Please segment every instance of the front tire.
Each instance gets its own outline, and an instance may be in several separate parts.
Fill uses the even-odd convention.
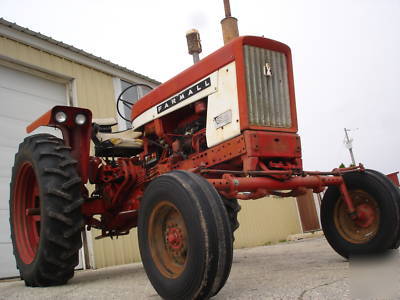
[[[18,269],[27,286],[48,286],[64,284],[73,276],[75,267],[78,263],[79,251],[82,245],[80,233],[83,226],[83,219],[80,209],[83,202],[81,195],[81,180],[76,171],[76,161],[70,156],[70,148],[65,146],[62,140],[48,134],[38,134],[26,138],[20,146],[15,158],[10,187],[10,222],[12,243]]]
[[[362,172],[354,172],[342,175],[357,212],[363,216],[355,221],[351,219],[347,211],[347,207],[343,200],[338,187],[334,186],[330,186],[327,190],[323,198],[321,206],[321,223],[326,238],[329,243],[336,252],[346,258],[356,255],[365,255],[381,253],[392,248],[397,243],[400,224],[399,201],[399,194],[393,192],[380,176],[379,174],[368,171]]]
[[[366,172],[375,175],[376,178],[380,180],[382,184],[386,186],[386,187],[390,192],[392,198],[397,200],[399,212],[399,216],[400,214],[400,191],[399,187],[394,184],[388,177],[381,173],[375,170],[367,169]],[[398,231],[397,237],[394,242],[390,248],[391,249],[395,249],[399,248],[400,244],[400,228]]]
[[[230,273],[233,253],[232,234],[228,216],[223,202],[213,186],[203,178],[190,172],[180,171],[173,172],[159,176],[146,189],[140,208],[138,224],[138,234],[140,251],[144,267],[151,283],[162,298],[167,299],[207,299],[218,293],[225,283]]]

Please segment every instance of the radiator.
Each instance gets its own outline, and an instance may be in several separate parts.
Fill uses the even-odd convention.
[[[292,124],[290,108],[290,104],[286,56],[282,53],[252,46],[245,45],[244,50],[246,79],[247,101],[248,102],[249,120],[250,125],[286,128],[290,128]]]

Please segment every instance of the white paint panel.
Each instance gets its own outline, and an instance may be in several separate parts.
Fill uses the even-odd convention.
[[[234,137],[240,135],[240,125],[236,74],[236,68],[235,61],[218,70],[218,91],[208,97],[206,138],[207,140],[207,146],[211,147]],[[217,128],[215,121],[215,118],[231,110],[232,121],[224,126]]]
[[[195,102],[216,92],[218,88],[217,76],[217,72],[215,72],[198,81],[192,85],[187,87],[173,96],[167,98],[137,117],[132,123],[132,128],[134,130],[153,120],[163,116],[171,113],[183,107]],[[210,86],[179,103],[167,110],[158,114],[157,110],[157,106],[166,101],[178,95],[185,90],[191,87],[196,87],[197,84],[202,81],[209,77],[211,82]]]
[[[0,114],[0,209],[0,278],[5,277],[10,277],[18,275],[12,250],[12,246],[10,237],[9,216],[9,187],[11,176],[11,171],[14,161],[15,154],[18,150],[18,146],[23,140],[26,135],[25,128],[33,121],[56,105],[67,105],[67,94],[65,85],[26,73],[5,67],[0,65],[0,103],[1,107]],[[48,128],[40,128],[32,134],[47,132],[60,136],[59,131]]]

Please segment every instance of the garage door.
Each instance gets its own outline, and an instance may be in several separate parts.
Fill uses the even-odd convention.
[[[44,113],[55,105],[67,105],[66,85],[55,82],[12,69],[0,66],[0,152],[0,267],[0,278],[9,277],[18,275],[15,264],[10,237],[9,218],[9,186],[14,156],[20,143],[26,135],[24,128],[36,118]]]

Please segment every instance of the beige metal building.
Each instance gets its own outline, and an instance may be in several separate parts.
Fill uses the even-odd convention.
[[[17,275],[12,251],[8,221],[8,207],[9,183],[14,154],[25,135],[24,127],[56,104],[85,107],[91,110],[95,118],[117,117],[115,108],[116,98],[123,87],[130,83],[144,83],[154,87],[158,85],[157,81],[58,41],[0,18],[0,21],[0,138],[0,265],[4,267],[0,271],[0,277],[8,277]],[[279,199],[271,197],[256,201],[241,201],[242,209],[239,218],[241,226],[236,235],[235,247],[247,247],[277,242],[286,239],[288,235],[300,233],[302,229],[296,199],[292,198]],[[140,260],[135,230],[130,234],[114,240],[107,239],[95,240],[99,233],[94,229],[84,235],[85,246],[82,252],[82,268],[98,268]],[[125,127],[123,121],[119,120],[120,127]]]

